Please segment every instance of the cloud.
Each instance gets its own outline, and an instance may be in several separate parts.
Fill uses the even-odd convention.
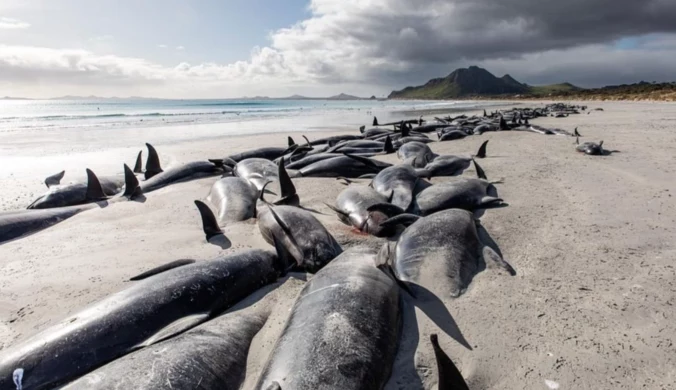
[[[0,17],[0,29],[25,29],[31,26],[29,25],[31,24],[16,19],[4,17]]]
[[[100,35],[102,36],[98,36],[90,38],[89,39],[90,42],[99,43],[101,43],[110,42],[114,40],[114,37],[111,35]]]
[[[158,48],[161,48],[164,49],[169,47],[165,44],[160,44],[159,43]]]
[[[565,1],[519,0],[312,0],[309,7],[310,16],[294,25],[272,32],[268,46],[253,48],[247,60],[226,64],[213,63],[162,65],[146,59],[97,54],[91,51],[17,46],[0,46],[0,80],[49,83],[96,86],[116,86],[129,85],[159,88],[168,94],[201,93],[209,89],[222,96],[232,96],[233,91],[265,91],[287,87],[296,90],[320,87],[330,92],[348,85],[378,94],[447,74],[457,67],[478,64],[499,75],[509,73],[521,81],[533,84],[568,81],[585,86],[672,79],[676,59],[676,0],[569,0]],[[173,46],[179,52],[184,46]],[[170,48],[165,43],[158,48]]]
[[[412,73],[428,76],[442,68],[448,73],[451,65],[487,61],[504,61],[508,63],[538,53],[567,50],[571,48],[610,43],[622,37],[658,33],[676,33],[676,0],[571,0],[567,1],[511,0],[313,0],[310,6],[311,17],[291,27],[276,31],[272,36],[271,49],[277,51],[287,66],[304,76],[327,83],[354,81],[385,83],[409,80]],[[607,64],[617,68],[623,64]],[[530,62],[530,68],[538,66]]]

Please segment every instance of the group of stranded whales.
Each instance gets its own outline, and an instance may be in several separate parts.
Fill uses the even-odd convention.
[[[361,134],[331,137],[298,143],[289,137],[288,147],[264,148],[162,169],[157,151],[149,144],[145,170],[139,153],[133,170],[124,164],[124,178],[100,178],[87,169],[87,182],[62,185],[63,171],[44,180],[50,190],[26,209],[0,214],[0,243],[34,233],[83,211],[120,201],[131,201],[176,182],[219,175],[204,198],[195,200],[207,241],[223,235],[223,227],[255,218],[262,237],[275,251],[256,249],[224,254],[211,260],[179,259],[133,277],[131,286],[87,307],[39,333],[0,351],[0,389],[162,389],[167,388],[240,389],[246,377],[249,347],[270,316],[270,310],[257,307],[232,312],[228,310],[246,298],[277,287],[280,279],[292,271],[307,273],[309,278],[292,308],[282,331],[255,381],[255,389],[382,389],[391,377],[402,334],[402,299],[415,299],[424,291],[446,299],[459,298],[488,261],[510,276],[517,272],[503,257],[479,220],[486,210],[508,207],[496,190],[500,181],[490,181],[477,161],[488,156],[486,140],[475,155],[455,156],[435,154],[428,144],[494,131],[517,130],[536,117],[575,113],[587,108],[552,104],[544,109],[518,109],[472,117],[440,118],[432,123],[417,119],[391,123],[360,130]],[[364,234],[384,238],[380,250],[364,247],[343,248],[310,209],[305,208],[293,182],[306,177],[329,177],[343,180],[346,187],[329,207],[343,223]],[[464,377],[441,348],[436,333],[428,336],[437,361],[438,389],[468,389]],[[601,144],[586,142],[576,150],[593,155],[606,155]],[[371,157],[396,153],[400,163],[389,164]],[[280,193],[272,198],[267,186],[278,182]],[[477,177],[459,176],[472,165]],[[428,132],[438,132],[438,142],[426,137]]]

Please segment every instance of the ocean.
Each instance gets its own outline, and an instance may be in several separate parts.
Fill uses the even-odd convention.
[[[259,100],[171,100],[149,99],[78,99],[76,100],[0,100],[0,132],[12,132],[27,129],[35,130],[46,129],[108,129],[133,128],[182,125],[195,125],[285,118],[326,117],[339,118],[356,117],[362,120],[367,115],[380,114],[389,118],[394,113],[415,110],[473,107],[478,103],[465,101],[460,102],[355,100],[346,101],[326,100],[277,100],[273,99]]]

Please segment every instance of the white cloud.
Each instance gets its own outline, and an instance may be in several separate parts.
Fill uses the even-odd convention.
[[[146,59],[97,54],[93,51],[0,45],[0,81],[22,82],[26,85],[66,85],[85,88],[141,88],[169,95],[194,96],[209,91],[219,96],[261,93],[289,88],[294,92],[316,88],[338,91],[348,85],[357,86],[370,95],[383,93],[450,73],[454,68],[476,63],[499,75],[508,72],[521,81],[533,84],[566,81],[588,86],[611,83],[673,79],[673,70],[676,66],[676,1],[658,0],[614,0],[612,8],[607,5],[609,0],[570,0],[566,2],[526,0],[312,0],[309,7],[311,15],[297,24],[272,32],[269,46],[253,48],[248,59],[228,64],[184,62],[174,66],[163,65]],[[620,49],[612,46],[615,40],[627,36],[644,36],[637,47]],[[159,48],[186,50],[183,46],[160,44]],[[570,12],[571,9],[585,9],[585,12]]]
[[[100,35],[102,36],[98,36],[90,38],[89,39],[90,42],[99,43],[101,43],[110,42],[114,40],[114,37],[111,35]]]
[[[25,29],[31,26],[29,25],[31,24],[16,19],[4,17],[0,17],[0,29]]]

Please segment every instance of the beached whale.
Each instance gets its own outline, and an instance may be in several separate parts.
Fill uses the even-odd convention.
[[[386,227],[381,225],[382,222],[393,216],[403,213],[403,209],[388,203],[391,199],[377,192],[374,188],[365,186],[350,186],[341,192],[336,199],[335,206],[325,204],[336,213],[340,221],[349,226],[353,226],[360,231],[379,237],[386,237],[392,234],[396,230],[392,227]],[[380,206],[376,209],[371,210],[371,206]]]
[[[310,279],[297,299],[281,336],[276,343],[257,383],[256,389],[282,389],[365,390],[382,389],[389,378],[399,342],[401,316],[399,287],[393,279],[375,266],[376,255],[365,249],[351,249],[335,259]]]
[[[328,230],[308,211],[294,206],[271,206],[260,209],[258,220],[258,226],[263,237],[271,246],[276,244],[285,246],[285,251],[294,256],[287,266],[292,266],[294,261],[297,265],[293,268],[313,273],[317,272],[332,260],[342,253],[342,248]]]
[[[398,159],[405,160],[414,158],[418,161],[432,161],[437,154],[433,153],[429,146],[423,143],[416,141],[411,141],[413,142],[408,142],[402,145],[397,152]]]
[[[287,152],[288,148],[270,147],[261,148],[236,154],[234,154],[227,157],[231,159],[236,162],[239,162],[247,159],[258,158],[269,160],[274,160],[281,157]]]
[[[202,219],[203,228],[207,241],[214,236],[222,234],[221,227],[226,225],[230,222],[237,222],[256,217],[260,214],[261,210],[266,210],[268,203],[263,196],[270,181],[266,182],[260,191],[249,181],[243,178],[233,177],[225,177],[214,183],[206,200],[216,209],[218,218],[208,205],[198,200],[195,201]],[[284,162],[280,160],[277,177],[279,182],[281,197],[271,204],[275,205],[299,205],[299,199],[295,187],[284,166]]]
[[[91,170],[87,170],[87,181],[82,183],[75,183],[58,187],[54,185],[50,186],[49,191],[39,197],[26,208],[29,209],[45,209],[81,205],[87,203],[95,202],[117,194],[122,190],[125,184],[125,176],[105,178],[98,178]],[[94,194],[88,190],[88,183],[93,181],[99,182],[97,186],[103,190],[102,194]]]
[[[487,140],[480,146],[479,150],[475,156],[459,156],[445,155],[437,156],[431,161],[426,164],[424,168],[420,168],[416,169],[418,176],[428,178],[439,176],[453,176],[461,174],[468,168],[475,157],[480,158],[484,158],[486,155]]]
[[[389,135],[385,137],[384,141],[358,140],[341,142],[325,151],[328,153],[381,153],[387,154],[396,152]]]
[[[384,227],[399,224],[410,225],[403,232],[394,246],[385,257],[391,262],[399,280],[422,286],[439,296],[457,297],[466,291],[472,279],[481,269],[480,260],[488,258],[514,276],[515,271],[498,253],[481,241],[477,228],[478,223],[469,211],[458,209],[450,209],[424,217],[407,214],[402,214],[383,222]],[[385,244],[389,250],[390,244]]]
[[[372,181],[371,186],[379,193],[390,200],[390,203],[404,210],[408,210],[416,193],[430,185],[430,184],[419,178],[414,168],[409,165],[401,164],[383,169]]]
[[[217,209],[218,223],[220,226],[224,226],[228,223],[247,220],[256,216],[256,207],[259,195],[259,190],[249,181],[243,178],[237,177],[224,177],[215,182],[212,186],[206,200]]]
[[[507,206],[499,196],[493,182],[488,181],[482,168],[474,161],[475,169],[477,170],[478,178],[461,178],[454,181],[435,184],[424,189],[416,195],[413,201],[412,213],[424,216],[432,214],[443,210],[457,208],[472,211]]]
[[[576,140],[576,150],[579,152],[584,153],[588,155],[602,155],[606,154],[603,148],[603,140],[598,143],[592,142],[585,142],[581,144],[579,142],[579,136]]]
[[[312,141],[308,141],[309,145],[313,146],[317,145],[326,144],[328,145],[337,143],[341,141],[345,141],[358,140],[363,138],[363,136],[353,135],[339,135],[335,136],[327,137]]]
[[[278,165],[273,162],[272,161],[260,158],[251,158],[238,162],[233,169],[233,174],[238,177],[246,179],[255,185],[257,189],[261,190],[267,182],[279,180],[278,171]]]
[[[442,141],[449,141],[454,140],[461,139],[465,138],[468,134],[465,131],[461,130],[453,130],[449,131],[438,133],[440,143]]]
[[[219,175],[223,173],[226,168],[209,161],[197,161],[174,166],[165,171],[161,168],[158,155],[153,146],[147,143],[149,154],[145,170],[146,180],[142,181],[140,185],[143,193],[148,193],[165,187],[175,183],[206,177]]]
[[[153,275],[74,314],[34,336],[0,352],[0,389],[14,389],[13,375],[16,371],[22,373],[20,388],[35,390],[50,389],[77,378],[102,365],[134,351],[174,336],[214,317],[263,286],[275,281],[280,273],[278,257],[274,253],[258,250],[252,250],[215,259],[181,266]]]
[[[311,177],[340,177],[357,178],[363,175],[372,174],[376,174],[385,168],[391,166],[390,164],[371,159],[366,157],[353,155],[346,155],[322,160],[308,165],[296,171],[294,176]]]
[[[0,244],[32,234],[45,229],[84,211],[101,207],[111,202],[133,199],[139,196],[141,192],[137,178],[129,168],[124,164],[126,182],[124,193],[117,197],[111,199],[105,195],[95,174],[87,169],[87,173],[89,178],[85,192],[85,203],[80,205],[42,209],[35,209],[12,211],[0,213]]]
[[[240,309],[241,303],[226,313],[175,337],[134,352],[117,359],[64,386],[61,390],[105,390],[128,389],[140,390],[187,389],[239,389],[246,376],[246,362],[252,340],[264,325],[270,313],[270,306],[256,304]],[[246,301],[267,299],[266,294],[274,294],[271,289],[279,287],[279,283],[273,283],[253,293]]]
[[[301,159],[297,160],[286,165],[287,169],[299,170],[307,166],[316,162],[336,157],[344,156],[342,153],[330,153],[322,152],[324,153],[319,153],[306,156]]]

